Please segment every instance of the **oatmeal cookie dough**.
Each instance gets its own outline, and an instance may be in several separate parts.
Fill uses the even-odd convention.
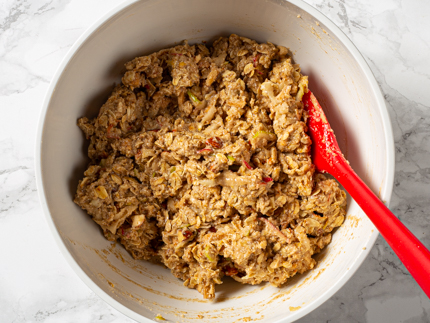
[[[330,242],[332,230],[343,223],[346,206],[346,195],[334,180],[316,173],[310,154],[311,140],[307,134],[306,116],[301,99],[307,90],[308,78],[301,74],[299,66],[293,63],[287,48],[269,43],[262,43],[232,34],[229,38],[221,37],[209,47],[203,44],[190,46],[186,43],[135,59],[125,64],[126,70],[121,84],[117,86],[94,119],[80,118],[78,124],[89,141],[88,155],[91,162],[78,186],[75,201],[99,224],[107,240],[120,242],[135,258],[160,261],[189,288],[195,288],[207,299],[215,298],[215,288],[226,274],[241,283],[256,284],[267,281],[279,287],[296,274],[312,269],[316,263],[312,257]]]

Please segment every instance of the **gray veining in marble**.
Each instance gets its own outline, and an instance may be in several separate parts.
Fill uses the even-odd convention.
[[[114,0],[1,0],[0,5],[0,243],[0,322],[132,322],[128,318],[109,306],[84,285],[65,262],[48,230],[38,201],[34,172],[34,141],[39,113],[46,90],[55,70],[71,45],[88,26],[119,2]],[[396,169],[394,190],[390,208],[426,246],[430,248],[430,61],[430,2],[415,0],[305,0],[322,12],[343,30],[363,54],[375,75],[384,95],[393,125],[396,153]],[[430,322],[430,302],[382,238],[379,239],[362,266],[346,285],[328,301],[298,322]]]

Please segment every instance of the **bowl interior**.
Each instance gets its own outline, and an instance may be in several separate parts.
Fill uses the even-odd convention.
[[[169,321],[192,322],[203,317],[205,322],[231,322],[249,318],[266,322],[277,322],[294,320],[314,309],[341,287],[359,266],[376,238],[376,230],[350,197],[345,224],[334,234],[332,243],[318,256],[319,264],[313,271],[294,277],[281,289],[269,285],[245,286],[228,279],[218,287],[215,301],[204,300],[198,292],[186,288],[162,266],[135,260],[118,244],[113,245],[103,237],[98,226],[72,201],[78,182],[88,162],[84,137],[75,123],[80,116],[94,117],[106,99],[114,84],[120,82],[124,63],[135,57],[174,45],[186,39],[191,43],[214,40],[219,36],[234,33],[261,41],[268,41],[291,48],[295,61],[301,65],[303,73],[309,75],[311,88],[320,101],[336,134],[342,150],[358,174],[383,199],[389,199],[393,175],[391,160],[391,131],[378,88],[363,61],[338,29],[319,13],[301,2],[249,0],[179,0],[150,0],[146,1],[129,1],[103,23],[99,23],[78,43],[58,73],[50,92],[41,121],[39,155],[42,200],[48,213],[48,220],[65,256],[83,280],[110,304],[137,320],[145,322],[160,314]]]

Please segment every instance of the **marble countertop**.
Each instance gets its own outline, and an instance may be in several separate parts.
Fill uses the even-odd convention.
[[[40,207],[35,182],[34,159],[34,139],[43,98],[55,71],[66,52],[87,27],[117,4],[119,0],[2,0],[0,4],[0,261],[0,322],[133,322],[108,305],[92,292],[75,274],[63,258],[50,233]],[[396,169],[393,194],[390,208],[426,246],[430,247],[430,35],[430,2],[415,0],[305,0],[325,14],[347,34],[367,60],[384,94],[393,126],[396,152]],[[375,245],[361,267],[345,286],[326,302],[298,322],[430,322],[430,302],[383,239],[379,237]]]

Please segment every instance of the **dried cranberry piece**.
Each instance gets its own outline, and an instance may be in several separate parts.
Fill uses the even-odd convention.
[[[223,144],[222,140],[218,137],[212,137],[207,140],[208,145],[209,143],[213,148],[218,149],[222,148]]]
[[[185,238],[185,239],[189,239],[192,235],[192,232],[189,230],[184,230],[183,229],[182,234]]]
[[[236,268],[228,266],[226,266],[225,269],[225,274],[228,276],[233,276],[237,274],[238,272],[238,270]]]

